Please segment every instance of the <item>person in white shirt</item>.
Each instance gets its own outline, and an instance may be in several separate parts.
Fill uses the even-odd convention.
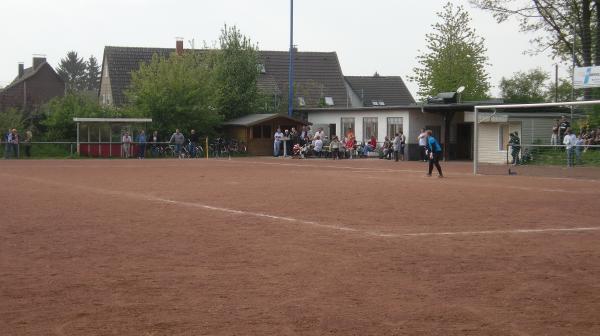
[[[321,140],[319,136],[316,136],[313,142],[313,146],[314,146],[313,150],[316,156],[320,157],[322,152],[323,145],[323,141]]]
[[[319,128],[315,134],[313,139],[317,139],[315,138],[319,137],[319,139],[323,140],[325,135],[325,134],[322,128]]]
[[[123,150],[125,158],[129,158],[130,154],[130,147],[132,140],[132,139],[128,132],[125,132],[122,138],[122,142]]]
[[[565,136],[563,140],[563,144],[566,146],[567,162],[567,166],[569,167],[573,167],[574,156],[575,152],[575,147],[577,143],[577,138],[575,134],[574,135],[570,129],[571,128],[567,128]]]
[[[281,147],[283,135],[280,128],[277,128],[277,129],[274,135],[274,152],[273,152],[275,157],[278,157],[280,154]]]
[[[419,144],[420,150],[420,160],[423,161],[429,161],[426,159],[427,141],[427,134],[424,129],[421,129],[420,132],[419,136],[417,138]]]

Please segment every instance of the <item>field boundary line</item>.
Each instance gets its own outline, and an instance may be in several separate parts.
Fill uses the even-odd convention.
[[[416,237],[439,236],[458,236],[481,235],[504,234],[526,234],[560,232],[579,232],[600,231],[600,227],[553,228],[539,229],[490,230],[484,231],[427,232],[405,233],[387,233],[376,231],[364,230],[343,226],[329,224],[325,224],[313,221],[284,216],[280,216],[266,213],[241,210],[222,207],[207,204],[179,201],[165,198],[115,190],[110,190],[80,185],[67,184],[35,178],[10,174],[0,173],[1,176],[12,178],[16,178],[49,185],[63,187],[112,196],[123,197],[139,200],[148,201],[202,209],[236,215],[271,219],[291,223],[296,223],[343,232],[348,232],[361,235],[382,238],[401,238]]]

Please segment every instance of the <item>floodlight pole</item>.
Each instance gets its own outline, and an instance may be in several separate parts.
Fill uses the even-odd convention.
[[[293,0],[290,0],[290,36],[289,59],[289,81],[288,104],[288,116],[292,118],[293,108],[293,101],[294,91],[293,87],[294,79],[294,63],[293,58],[294,60],[293,33]]]

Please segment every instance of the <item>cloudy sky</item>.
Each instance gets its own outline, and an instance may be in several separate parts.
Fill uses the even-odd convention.
[[[45,54],[49,62],[56,67],[59,61],[68,51],[73,50],[86,58],[93,54],[101,62],[104,46],[175,47],[175,37],[184,37],[186,41],[195,40],[196,47],[216,40],[223,24],[234,25],[258,44],[261,50],[287,50],[289,43],[289,0],[67,0],[0,0],[0,44],[2,52],[0,59],[0,85],[5,86],[17,75],[17,62],[24,62],[26,67],[31,66],[32,54]],[[424,35],[431,31],[431,25],[438,19],[435,13],[441,9],[446,1],[432,0],[372,0],[368,1],[350,0],[295,0],[295,43],[301,51],[337,51],[344,75],[371,75],[376,71],[382,75],[399,75],[406,78],[417,64],[416,57],[425,47]],[[486,39],[490,64],[489,71],[493,84],[492,94],[497,94],[497,86],[502,76],[510,76],[516,71],[539,67],[548,72],[554,72],[554,62],[547,55],[533,56],[523,55],[523,51],[529,48],[529,36],[519,33],[515,23],[496,24],[490,14],[472,8],[466,0],[452,2],[463,5],[471,13],[474,28]],[[416,96],[415,83],[407,83],[412,93]]]

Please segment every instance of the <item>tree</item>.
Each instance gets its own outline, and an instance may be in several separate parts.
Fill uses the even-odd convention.
[[[73,92],[80,91],[86,88],[86,70],[87,66],[84,60],[78,56],[77,52],[73,51],[70,51],[65,58],[61,59],[60,63],[57,70],[58,75],[64,80],[68,92]]]
[[[101,75],[100,72],[100,68],[98,64],[97,60],[92,54],[88,60],[86,64],[86,90],[99,91],[100,79]]]
[[[23,118],[23,114],[17,109],[12,108],[5,111],[0,111],[0,136],[4,136],[6,132],[10,129],[15,128],[18,130],[22,130],[24,126]]]
[[[230,27],[226,25],[222,28],[219,40],[220,49],[213,56],[213,81],[215,106],[227,120],[253,113],[258,109],[261,101],[257,86],[259,70],[258,47],[238,30],[236,26]]]
[[[502,78],[500,84],[501,95],[506,103],[537,103],[544,102],[548,96],[548,90],[546,83],[549,78],[549,74],[539,69],[534,69],[527,72],[517,72],[510,78]]]
[[[499,24],[515,17],[519,22],[521,32],[537,34],[531,43],[536,47],[529,52],[536,53],[548,50],[552,52],[553,57],[558,57],[564,61],[572,58],[573,49],[575,49],[575,64],[579,66],[589,66],[593,64],[600,65],[600,1],[582,0],[536,0],[528,1],[484,0],[469,0],[472,4],[481,9],[490,11]],[[573,42],[575,35],[575,48]]]
[[[408,78],[419,85],[418,95],[422,97],[433,96],[440,92],[453,92],[462,85],[466,88],[461,97],[466,100],[486,99],[489,88],[489,77],[485,68],[487,60],[486,51],[483,38],[479,37],[474,29],[470,27],[471,19],[462,6],[454,7],[449,1],[437,15],[442,21],[432,25],[434,32],[427,34],[426,38],[428,51],[417,57],[421,67],[414,68],[415,75]]]
[[[76,137],[76,128],[72,118],[77,117],[115,117],[113,111],[100,106],[97,99],[93,99],[87,96],[74,93],[70,93],[62,97],[58,97],[53,99],[41,107],[44,118],[41,122],[41,126],[47,129],[47,139],[51,141],[73,141]]]
[[[154,125],[162,132],[172,132],[177,128],[184,130],[194,129],[203,134],[212,134],[218,124],[222,119],[217,110],[211,103],[213,90],[212,85],[212,75],[208,60],[212,58],[211,51],[203,54],[192,52],[187,52],[182,55],[173,54],[167,58],[155,55],[150,63],[141,65],[140,69],[132,73],[131,87],[126,93],[131,103],[130,108],[138,111],[143,116],[152,117]]]

